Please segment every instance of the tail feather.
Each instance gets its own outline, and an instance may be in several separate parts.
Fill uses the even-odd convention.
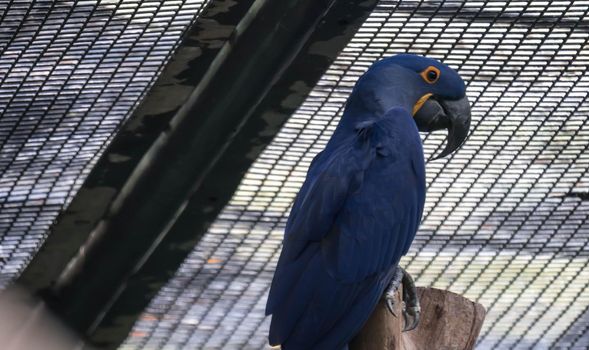
[[[285,264],[283,264],[280,260],[271,286],[265,311],[267,315],[273,314],[278,305],[282,304],[299,284],[301,284],[301,279],[309,269],[309,265],[313,259],[317,254],[319,248],[316,244],[315,248],[312,246],[305,250],[301,256],[296,261]]]
[[[296,324],[305,310],[309,308],[309,304],[315,291],[311,286],[315,285],[315,281],[325,277],[322,274],[323,270],[315,268],[320,265],[321,254],[314,254],[309,257],[309,262],[304,265],[306,269],[299,271],[293,271],[288,275],[282,275],[280,278],[295,280],[290,283],[280,283],[281,289],[275,289],[275,293],[270,296],[274,298],[269,300],[269,308],[272,314],[272,318],[269,336],[269,341],[271,345],[275,345],[282,344],[291,333]],[[284,288],[285,284],[289,288]]]
[[[320,253],[316,254],[310,262],[301,280],[294,286],[285,300],[275,307],[270,328],[270,344],[275,345],[280,344],[283,350],[325,349],[330,350],[343,348],[359,330],[369,317],[394,273],[395,267],[388,273],[373,276],[357,283],[345,283],[335,280],[326,270]]]

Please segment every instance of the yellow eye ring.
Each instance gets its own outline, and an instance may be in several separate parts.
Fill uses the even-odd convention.
[[[420,73],[421,77],[429,84],[433,84],[439,80],[440,74],[440,70],[437,68],[433,66],[429,66],[424,70]]]

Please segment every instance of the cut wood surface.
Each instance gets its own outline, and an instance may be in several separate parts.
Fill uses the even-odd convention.
[[[395,308],[397,317],[391,314],[387,308],[383,298],[361,331],[350,343],[350,350],[458,350],[466,350],[473,349],[484,320],[486,312],[483,306],[452,292],[431,288],[417,288],[421,306],[421,319],[417,328],[408,332],[401,332],[404,323],[401,307],[401,289],[395,294],[396,300]]]

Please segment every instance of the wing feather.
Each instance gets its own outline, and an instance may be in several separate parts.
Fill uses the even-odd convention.
[[[343,347],[367,319],[390,280],[401,256],[406,253],[413,239],[421,217],[425,195],[425,176],[421,141],[413,120],[404,110],[393,110],[377,121],[360,125],[356,136],[343,141],[338,147],[329,147],[314,159],[306,180],[294,203],[286,228],[282,251],[271,287],[266,312],[273,315],[270,331],[270,344],[283,344],[283,349],[328,348]]]

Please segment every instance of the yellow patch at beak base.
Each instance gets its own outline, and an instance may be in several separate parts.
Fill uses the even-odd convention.
[[[414,116],[428,99],[432,96],[432,93],[428,93],[419,98],[419,99],[413,107],[412,114]]]

